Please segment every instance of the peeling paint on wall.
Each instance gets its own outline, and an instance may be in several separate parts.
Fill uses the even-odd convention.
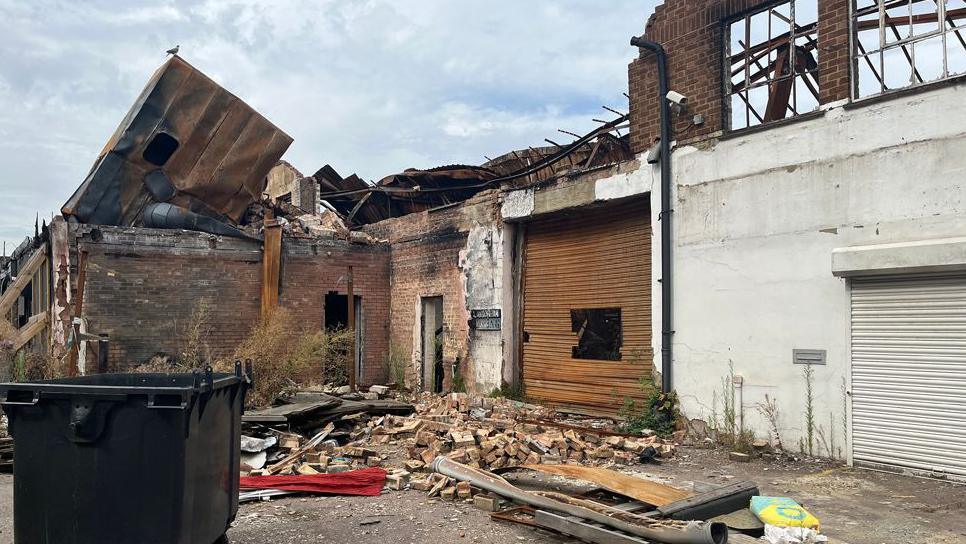
[[[503,238],[500,226],[493,224],[485,225],[477,224],[470,228],[465,249],[461,251],[459,264],[463,280],[467,314],[469,318],[469,310],[492,309],[502,309],[503,291]],[[466,377],[469,384],[475,392],[484,393],[498,387],[501,383],[503,359],[502,346],[502,331],[478,330],[471,328],[469,332],[469,363],[466,368],[471,369],[471,375]]]

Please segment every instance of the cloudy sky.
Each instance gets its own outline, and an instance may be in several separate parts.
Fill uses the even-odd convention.
[[[626,66],[636,51],[627,44],[630,36],[641,32],[654,0],[459,0],[319,0],[309,1],[213,0],[190,3],[134,0],[110,2],[0,0],[0,17],[4,30],[0,43],[0,240],[7,241],[8,251],[32,231],[35,214],[50,218],[82,180],[94,159],[169,47],[180,43],[182,56],[257,109],[296,140],[284,157],[307,175],[328,162],[345,176],[354,172],[371,181],[409,167],[428,167],[452,163],[476,164],[514,148],[543,144],[543,138],[567,141],[557,128],[583,133],[595,125],[591,118],[610,118],[602,104],[626,111]]]

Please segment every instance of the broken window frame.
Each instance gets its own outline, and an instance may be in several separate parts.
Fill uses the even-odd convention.
[[[759,6],[723,21],[724,56],[722,66],[724,87],[725,125],[729,131],[743,130],[802,115],[817,110],[820,104],[820,84],[818,74],[818,43],[817,0],[781,0]],[[770,98],[761,112],[755,107],[750,93],[764,88]],[[815,19],[800,25],[801,17],[796,18],[796,6],[803,6],[807,1]],[[766,24],[767,37],[752,44],[752,24]],[[788,31],[774,35],[772,23],[776,20],[784,20]],[[736,102],[745,116],[740,125],[735,123]],[[784,63],[789,72],[776,76],[775,68],[778,62]],[[733,41],[732,34],[735,29],[741,30],[743,35]],[[780,95],[783,86],[788,97],[784,101]],[[778,110],[783,102],[785,106],[779,118]],[[760,23],[762,14],[768,23]],[[776,99],[775,106],[770,105],[771,99]],[[734,52],[734,42],[740,49]],[[780,10],[787,6],[787,14]],[[810,110],[802,111],[811,104]],[[778,55],[787,55],[780,59]],[[786,52],[782,53],[782,45]]]
[[[622,361],[623,334],[622,311],[621,307],[609,307],[607,308],[574,308],[570,310],[571,324],[571,332],[577,335],[577,345],[571,347],[571,359],[607,361]],[[612,326],[608,331],[609,335],[599,334],[611,319],[616,320],[616,326]]]
[[[930,84],[966,75],[966,3],[962,0],[852,0],[852,44],[853,99],[857,100]],[[921,55],[933,44],[938,45],[941,53],[941,70],[936,77],[922,74],[928,62],[921,57],[917,63],[917,53]],[[889,74],[901,66],[903,75],[908,68],[908,81],[898,84],[890,82]],[[958,70],[950,70],[951,51],[956,52],[960,60]],[[897,59],[893,67],[887,58]],[[870,75],[875,81],[862,80]],[[875,90],[863,91],[866,85]],[[902,23],[902,18],[908,18],[908,22]],[[929,7],[928,11],[922,12],[923,7]],[[935,18],[929,21],[934,12]]]

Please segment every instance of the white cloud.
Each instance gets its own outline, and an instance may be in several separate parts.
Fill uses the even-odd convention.
[[[120,8],[109,2],[79,3],[56,0],[0,0],[0,19],[10,23],[0,46],[0,225],[0,238],[13,242],[32,231],[34,214],[57,210],[83,178],[100,149],[155,68],[164,60],[164,50],[180,43],[183,57],[245,100],[296,139],[285,157],[307,174],[328,163],[344,174],[355,172],[371,180],[405,169],[453,163],[477,163],[515,148],[543,145],[543,138],[566,139],[556,128],[582,132],[596,125],[590,118],[606,115],[600,104],[626,110],[626,67],[635,52],[627,43],[630,35],[640,33],[654,3],[625,0],[602,3],[552,0],[513,1],[383,0],[206,0],[200,3],[131,1]]]

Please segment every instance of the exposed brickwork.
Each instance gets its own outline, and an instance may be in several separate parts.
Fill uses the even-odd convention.
[[[718,135],[725,127],[726,110],[723,95],[724,20],[763,4],[760,0],[669,0],[656,8],[645,28],[645,37],[662,44],[667,52],[670,88],[687,96],[689,100],[689,114],[702,114],[705,118],[704,126],[690,127],[691,115],[680,116],[675,121],[675,138],[691,140]],[[826,103],[847,98],[849,94],[848,0],[819,0],[819,24],[818,35],[821,103]],[[629,64],[629,84],[631,127],[631,148],[636,154],[647,150],[660,133],[660,110],[656,59],[649,53],[642,50],[642,55]]]
[[[111,334],[109,365],[121,370],[146,360],[158,353],[177,355],[187,325],[200,300],[210,300],[206,341],[211,358],[228,357],[260,318],[261,244],[255,241],[222,238],[200,233],[102,227],[91,234],[88,226],[77,241],[78,248],[89,252],[84,309],[90,332]],[[339,240],[314,240],[284,239],[280,303],[310,328],[322,328],[325,294],[330,291],[346,293],[345,274],[348,265],[353,265],[355,294],[362,296],[363,325],[366,331],[362,374],[358,380],[364,384],[385,382],[385,359],[388,347],[389,295],[389,248],[384,245],[358,245]]]
[[[444,342],[443,350],[444,368],[444,390],[451,387],[453,362],[460,361],[460,371],[467,381],[467,386],[472,387],[469,356],[470,329],[463,271],[460,263],[461,253],[466,247],[468,229],[474,224],[497,224],[499,216],[496,190],[478,194],[460,205],[435,211],[416,213],[367,226],[367,232],[377,238],[391,242],[391,317],[390,336],[393,348],[410,360],[407,381],[414,385],[419,361],[415,359],[419,330],[422,297],[442,296],[443,300]]]
[[[363,351],[362,373],[358,378],[358,382],[366,385],[385,382],[388,377],[385,364],[389,346],[389,279],[390,271],[388,246],[351,244],[340,242],[325,243],[307,240],[284,239],[282,259],[280,305],[291,310],[302,322],[313,328],[321,328],[323,324],[325,295],[332,290],[346,295],[346,280],[348,265],[353,266],[354,294],[361,297]]]

